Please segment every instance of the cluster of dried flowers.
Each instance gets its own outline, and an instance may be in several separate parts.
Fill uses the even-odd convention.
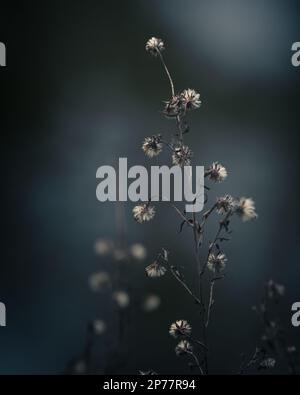
[[[183,273],[176,267],[169,262],[169,252],[162,248],[152,263],[146,267],[146,275],[152,278],[164,276],[168,270],[190,295],[200,308],[203,331],[203,339],[194,341],[191,337],[191,326],[184,320],[179,320],[172,324],[169,332],[174,337],[181,337],[175,350],[177,355],[190,355],[202,374],[208,374],[206,335],[206,329],[209,323],[211,311],[214,301],[214,285],[216,281],[223,278],[226,267],[227,258],[221,246],[222,242],[230,239],[230,221],[235,214],[244,221],[255,219],[257,216],[253,199],[249,197],[235,198],[228,194],[225,196],[217,197],[213,205],[201,215],[197,214],[188,215],[173,204],[172,206],[181,218],[180,232],[185,226],[191,229],[195,246],[196,268],[199,280],[199,293],[194,292],[186,282]],[[191,165],[193,156],[192,150],[184,141],[185,134],[190,130],[186,117],[190,111],[199,109],[201,105],[200,95],[196,90],[188,88],[176,93],[174,83],[162,53],[165,49],[164,42],[159,38],[151,37],[146,44],[146,50],[152,55],[160,59],[169,80],[171,91],[171,97],[165,101],[162,113],[168,118],[175,120],[176,124],[176,133],[172,137],[171,141],[166,141],[160,133],[145,138],[142,144],[142,149],[147,157],[152,158],[162,153],[165,146],[171,151],[171,161],[173,165],[184,166]],[[221,216],[215,237],[209,244],[206,259],[201,262],[200,255],[200,249],[204,242],[204,230],[208,219],[214,211]],[[149,202],[136,205],[133,209],[133,217],[139,224],[153,219],[157,211],[149,198]],[[215,183],[226,180],[228,173],[227,169],[220,163],[215,160],[205,171],[205,178]],[[208,278],[208,297],[204,296],[205,287],[203,283],[203,278]],[[194,342],[201,346],[198,358],[194,350]]]

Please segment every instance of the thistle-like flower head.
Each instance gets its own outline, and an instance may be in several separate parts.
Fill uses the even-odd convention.
[[[184,111],[183,101],[181,96],[179,95],[174,95],[170,100],[165,102],[165,107],[163,111],[164,115],[167,117],[168,117],[172,118],[177,116]]]
[[[153,218],[155,214],[155,210],[154,206],[151,206],[148,201],[148,203],[141,204],[134,207],[133,210],[133,215],[135,220],[140,223],[147,221],[149,221]]]
[[[142,143],[142,148],[146,155],[151,158],[155,156],[159,155],[162,150],[163,146],[161,142],[161,136],[159,135],[153,135],[155,136],[147,137],[145,138],[143,144]]]
[[[226,196],[220,197],[218,198],[216,204],[217,212],[220,214],[225,214],[234,209],[235,205],[235,202],[233,197],[229,195],[224,195]]]
[[[208,258],[208,262],[207,265],[208,269],[216,273],[220,273],[221,271],[225,269],[226,265],[227,259],[224,253],[219,252],[218,254],[210,253]]]
[[[149,39],[146,44],[146,51],[148,51],[151,55],[156,56],[157,56],[159,52],[163,51],[165,49],[164,44],[164,42],[159,38],[153,37]]]
[[[185,320],[177,320],[176,322],[172,323],[169,330],[169,334],[175,338],[177,338],[181,336],[188,336],[191,334],[192,328],[190,324]]]
[[[189,147],[184,145],[180,145],[176,147],[175,146],[172,156],[172,161],[174,165],[179,165],[180,167],[187,166],[191,164],[191,159],[193,155],[193,154]]]
[[[236,213],[241,217],[243,221],[246,221],[257,218],[257,214],[255,210],[255,203],[253,199],[249,198],[242,197],[237,201],[236,208]]]
[[[206,171],[206,175],[212,180],[216,182],[220,182],[225,180],[228,174],[226,169],[224,166],[217,162],[213,162],[209,169]]]
[[[194,90],[189,88],[189,89],[184,90],[180,95],[181,99],[182,99],[182,103],[185,108],[185,109],[190,110],[199,108],[201,105],[200,94],[198,93]]]
[[[189,341],[185,340],[181,340],[178,344],[175,349],[175,351],[178,356],[186,354],[189,354],[193,352],[193,347]]]
[[[148,277],[160,277],[164,275],[165,274],[167,270],[165,266],[158,260],[155,260],[152,264],[148,265],[145,270]]]

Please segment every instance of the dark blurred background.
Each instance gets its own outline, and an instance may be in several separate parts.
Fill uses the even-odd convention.
[[[259,302],[265,282],[270,278],[286,286],[286,294],[281,308],[290,343],[296,345],[300,330],[290,325],[290,306],[300,299],[298,246],[299,238],[299,88],[300,70],[291,65],[291,44],[300,40],[299,2],[290,0],[237,0],[91,1],[51,1],[1,2],[0,39],[7,46],[7,67],[0,69],[1,98],[2,182],[2,252],[0,282],[0,299],[7,307],[7,328],[0,328],[0,373],[55,374],[65,371],[67,363],[85,348],[86,323],[98,317],[106,321],[109,331],[98,341],[95,359],[104,372],[118,332],[115,310],[109,301],[110,295],[92,293],[88,283],[90,274],[100,269],[113,270],[108,257],[95,257],[94,242],[99,237],[117,239],[116,204],[96,201],[96,169],[103,164],[115,165],[118,157],[128,157],[129,166],[169,163],[167,152],[152,162],[145,158],[140,148],[143,137],[159,132],[171,137],[175,125],[161,116],[162,102],[170,97],[169,86],[159,62],[144,51],[146,40],[154,35],[163,39],[166,45],[165,55],[178,91],[190,87],[200,91],[203,105],[189,117],[191,129],[185,140],[194,152],[194,163],[207,166],[217,159],[229,169],[229,179],[215,187],[212,196],[227,193],[238,196],[251,196],[255,198],[259,219],[250,223],[234,222],[233,240],[224,247],[229,258],[227,278],[216,285],[216,297],[209,337],[211,348],[211,371],[215,373],[235,373],[240,363],[240,354],[253,352],[261,333],[260,322],[250,307]],[[188,372],[187,361],[176,357],[173,349],[176,343],[168,334],[170,322],[185,317],[199,331],[197,309],[169,275],[155,281],[145,277],[144,268],[162,246],[170,250],[173,263],[184,267],[188,279],[193,283],[194,265],[190,232],[178,233],[179,219],[165,204],[158,205],[155,220],[143,225],[135,223],[131,214],[133,203],[124,204],[126,223],[126,239],[129,244],[142,243],[147,249],[147,261],[132,264],[126,273],[133,298],[138,302],[147,294],[156,293],[161,299],[160,308],[151,313],[136,311],[126,343],[127,357],[114,373],[131,373],[150,368],[164,374]],[[277,367],[273,372],[286,373],[284,364]]]

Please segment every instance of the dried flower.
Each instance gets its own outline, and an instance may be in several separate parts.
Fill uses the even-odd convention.
[[[257,214],[255,211],[255,203],[252,198],[249,198],[241,197],[237,203],[236,206],[236,213],[241,217],[243,221],[246,221],[257,218]]]
[[[228,174],[226,169],[224,166],[217,162],[213,162],[209,169],[206,171],[205,175],[209,177],[212,180],[216,182],[221,182],[225,180]]]
[[[223,270],[225,269],[226,265],[227,259],[224,253],[219,252],[216,256],[214,253],[210,253],[208,258],[208,262],[207,265],[208,269],[214,272],[219,273]]]
[[[277,361],[273,358],[267,358],[263,360],[262,360],[259,365],[259,369],[266,369],[273,368],[275,366],[276,362]]]
[[[129,306],[130,300],[128,293],[124,291],[117,291],[113,293],[113,299],[121,309],[125,308]]]
[[[100,272],[93,273],[89,278],[89,284],[91,289],[95,292],[99,291],[108,286],[110,282],[110,278],[107,272],[100,271]]]
[[[102,320],[98,319],[93,322],[93,330],[96,335],[102,335],[106,330],[106,323]]]
[[[183,107],[183,103],[182,99],[180,95],[174,95],[170,100],[165,102],[165,107],[163,111],[164,115],[171,118],[176,117],[181,113],[182,113],[184,109]]]
[[[148,296],[147,296],[143,304],[143,309],[147,312],[151,312],[155,310],[160,306],[161,300],[159,296],[155,295],[150,295]]]
[[[154,206],[151,206],[148,201],[148,203],[141,204],[134,207],[133,210],[133,215],[135,220],[140,223],[151,220],[154,216],[155,214],[155,210]]]
[[[145,259],[147,255],[147,251],[145,247],[140,243],[136,243],[131,246],[130,251],[131,254],[134,259],[141,261]]]
[[[235,202],[234,201],[233,197],[229,195],[225,195],[224,197],[219,197],[216,204],[217,212],[220,214],[225,214],[234,209]]]
[[[171,324],[169,331],[169,334],[175,338],[182,336],[188,336],[191,334],[192,328],[190,324],[185,320],[177,320],[176,322]]]
[[[189,147],[188,147],[184,145],[180,145],[180,146],[174,148],[174,150],[172,156],[172,161],[174,165],[178,165],[182,167],[185,166],[187,166],[191,164],[191,159],[193,155],[192,152]]]
[[[146,273],[148,277],[159,277],[163,276],[166,272],[167,271],[166,267],[161,264],[158,260],[155,260],[153,263],[146,267]]]
[[[190,110],[199,108],[201,105],[200,94],[195,91],[196,90],[191,89],[187,89],[183,91],[180,96],[182,100],[182,103],[185,108],[185,109]]]
[[[157,375],[157,374],[156,372],[152,370],[147,370],[149,371],[139,371],[139,374],[142,375]]]
[[[146,44],[146,51],[148,51],[151,55],[156,56],[157,56],[159,52],[163,51],[165,49],[163,41],[159,38],[153,37],[149,39]]]
[[[151,158],[160,154],[162,150],[163,146],[161,142],[161,136],[159,135],[153,135],[153,136],[145,138],[143,144],[142,143],[142,148],[146,155]]]
[[[111,241],[112,240],[99,238],[100,239],[97,239],[94,245],[94,248],[96,255],[107,255],[112,251],[113,247],[113,242]]]
[[[186,340],[181,340],[178,344],[175,349],[175,351],[178,356],[186,354],[189,354],[193,352],[193,348],[191,344],[191,343]]]

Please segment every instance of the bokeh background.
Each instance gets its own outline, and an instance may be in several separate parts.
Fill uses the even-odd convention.
[[[300,331],[290,325],[290,306],[300,299],[298,246],[299,238],[299,88],[300,70],[291,66],[291,44],[300,40],[299,2],[290,0],[237,0],[67,1],[51,1],[1,2],[0,39],[7,47],[7,67],[0,70],[1,102],[2,217],[0,299],[7,307],[7,328],[0,328],[0,373],[57,374],[65,371],[67,363],[84,349],[87,322],[96,318],[106,320],[108,332],[97,340],[95,359],[100,371],[106,372],[111,360],[111,350],[124,348],[122,363],[108,372],[134,374],[140,369],[152,368],[160,373],[188,373],[187,360],[174,357],[175,342],[168,334],[168,327],[174,319],[185,318],[199,331],[197,309],[169,275],[153,281],[145,277],[144,268],[162,246],[170,250],[172,263],[184,267],[187,278],[193,283],[194,267],[190,232],[178,233],[179,219],[165,204],[158,205],[156,219],[144,225],[135,223],[131,214],[133,205],[130,201],[122,207],[126,224],[126,240],[129,245],[138,242],[146,246],[148,255],[145,262],[128,264],[122,270],[137,307],[141,304],[145,295],[155,293],[162,299],[159,309],[149,314],[138,308],[131,310],[130,329],[123,345],[119,344],[118,314],[111,302],[111,293],[92,293],[88,281],[90,274],[103,268],[110,273],[117,270],[109,257],[95,257],[94,242],[99,236],[116,240],[120,226],[116,221],[116,204],[96,201],[96,169],[103,164],[115,165],[119,157],[128,157],[129,165],[140,164],[150,167],[140,148],[143,137],[159,132],[170,137],[174,130],[174,123],[161,117],[162,101],[169,98],[169,85],[158,60],[151,58],[144,50],[146,40],[153,35],[163,38],[167,47],[165,55],[178,91],[190,87],[200,91],[203,103],[201,109],[192,113],[189,119],[191,131],[186,137],[197,164],[207,166],[216,159],[228,168],[230,174],[227,181],[215,187],[212,196],[224,193],[252,196],[256,202],[259,220],[244,224],[235,220],[233,240],[224,247],[229,258],[227,279],[218,283],[209,339],[212,350],[210,370],[215,373],[234,373],[239,368],[241,352],[251,353],[261,333],[260,323],[250,307],[260,299],[265,281],[271,278],[287,287],[281,310],[291,344],[296,344]],[[169,156],[165,153],[152,163],[170,163]],[[286,373],[286,366],[279,365],[272,373]]]

